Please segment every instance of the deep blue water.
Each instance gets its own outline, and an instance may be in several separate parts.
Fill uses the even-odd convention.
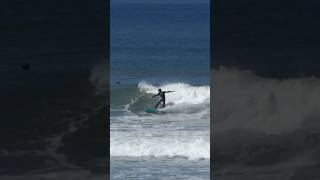
[[[209,3],[143,3],[111,3],[111,42],[110,50],[111,54],[111,85],[118,81],[122,83],[134,84],[138,83],[142,80],[146,80],[152,83],[163,83],[169,81],[181,81],[196,84],[208,84],[210,71],[209,46],[210,29],[209,28]]]

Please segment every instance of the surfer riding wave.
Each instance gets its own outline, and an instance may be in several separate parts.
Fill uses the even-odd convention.
[[[153,98],[157,96],[160,96],[161,98],[159,102],[157,102],[156,106],[155,104],[155,108],[156,110],[161,102],[163,103],[163,109],[165,106],[165,100],[166,102],[165,93],[175,92],[173,91],[163,91],[160,89],[158,89],[158,94],[152,96]]]

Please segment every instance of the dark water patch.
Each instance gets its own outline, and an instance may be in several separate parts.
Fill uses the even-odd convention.
[[[222,171],[221,167],[229,167],[233,165],[238,165],[242,164],[242,168],[250,170],[250,167],[259,168],[269,168],[276,165],[280,165],[284,163],[290,162],[309,152],[313,149],[314,150],[312,154],[313,160],[320,161],[319,151],[314,151],[320,148],[319,147],[320,142],[318,137],[320,132],[311,132],[307,130],[297,130],[292,132],[272,135],[251,132],[243,130],[244,131],[235,131],[235,134],[231,135],[230,132],[228,133],[215,134],[215,146],[213,147],[215,168],[217,174]],[[233,140],[226,138],[226,136],[231,136]],[[244,134],[248,134],[248,136],[243,136]],[[299,164],[295,165],[299,167]]]
[[[39,170],[43,170],[51,167],[57,165],[57,163],[55,159],[51,157],[43,155],[28,154],[26,155],[21,155],[12,157],[10,156],[0,156],[1,160],[0,167],[0,171],[1,175],[23,175],[27,173],[25,172],[30,172]]]
[[[106,133],[107,121],[105,95],[95,96],[95,87],[90,84],[88,80],[81,80],[79,75],[79,79],[68,79],[55,82],[46,82],[39,89],[29,87],[25,92],[15,97],[7,97],[8,101],[7,106],[2,108],[8,110],[2,116],[1,137],[1,147],[9,152],[27,152],[26,156],[14,155],[8,157],[4,156],[1,157],[0,166],[5,166],[9,160],[14,164],[19,160],[26,158],[29,169],[19,165],[9,168],[2,168],[2,173],[9,173],[28,172],[32,170],[41,169],[45,167],[61,167],[68,166],[69,163],[92,169],[106,168],[106,164],[95,164],[99,158],[105,161],[107,145]],[[61,161],[59,155],[65,156],[66,161]],[[41,154],[41,156],[33,155],[33,151]],[[14,113],[18,108],[20,113]],[[82,162],[91,162],[91,164],[86,164]],[[47,161],[51,161],[44,165]]]

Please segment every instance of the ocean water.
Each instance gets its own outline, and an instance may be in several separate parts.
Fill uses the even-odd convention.
[[[210,78],[209,37],[209,2],[188,2],[184,3],[178,2],[120,2],[111,1],[111,56],[110,91],[110,165],[111,179],[210,179],[210,137],[209,133],[210,89],[209,82]],[[158,99],[150,97],[156,93],[158,88],[175,91],[166,95],[167,106],[157,114],[146,113],[143,109],[153,107]]]
[[[105,124],[106,110],[106,90],[97,95],[95,83],[91,78],[100,62],[104,60],[104,53],[106,44],[104,8],[104,2],[77,1],[31,2],[25,4],[18,0],[2,1],[0,11],[3,17],[0,21],[5,27],[1,28],[0,39],[1,52],[0,75],[1,86],[0,91],[0,117],[1,121],[0,132],[0,180],[33,179],[69,180],[74,179],[106,179],[108,175],[106,159],[107,155],[106,150],[108,146],[106,137],[107,133]],[[29,64],[30,69],[20,68],[24,64]],[[98,71],[97,77],[104,78],[102,72]]]

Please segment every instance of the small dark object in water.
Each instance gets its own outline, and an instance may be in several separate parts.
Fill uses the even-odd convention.
[[[120,84],[119,80],[118,82],[117,80],[116,84]]]
[[[21,67],[23,70],[29,70],[30,68],[30,64],[22,64]]]

